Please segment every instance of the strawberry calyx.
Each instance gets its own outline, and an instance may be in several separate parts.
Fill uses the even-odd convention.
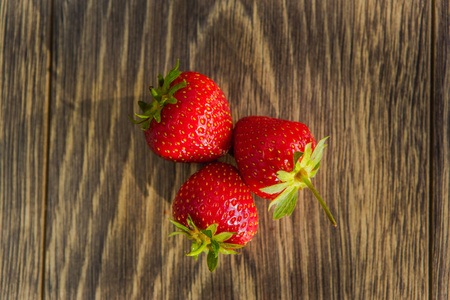
[[[294,168],[291,172],[281,171],[277,171],[277,177],[282,182],[265,188],[259,189],[263,192],[269,194],[276,194],[282,192],[269,204],[269,210],[275,206],[273,217],[275,219],[279,219],[287,215],[287,216],[291,215],[296,205],[298,197],[298,190],[301,190],[306,187],[310,189],[321,205],[330,221],[335,226],[337,226],[335,221],[331,213],[322,198],[312,184],[310,178],[313,178],[316,174],[320,166],[320,161],[323,155],[323,151],[326,146],[325,142],[328,137],[327,137],[319,141],[313,152],[312,149],[312,142],[306,145],[303,153],[301,152],[294,152],[293,159]]]
[[[177,103],[177,99],[173,95],[179,90],[187,86],[187,84],[185,80],[176,84],[171,87],[172,82],[179,76],[182,72],[178,70],[179,64],[179,60],[177,60],[176,66],[171,70],[168,73],[164,79],[160,73],[158,76],[158,88],[156,89],[152,87],[149,88],[151,93],[153,97],[153,101],[150,104],[139,100],[138,104],[141,110],[142,110],[142,114],[134,114],[141,120],[135,120],[130,116],[130,121],[136,124],[142,124],[141,127],[143,130],[147,130],[150,126],[152,120],[155,119],[158,123],[161,122],[161,112],[164,107],[168,104],[173,104]]]
[[[184,234],[187,238],[192,240],[191,251],[190,253],[186,253],[186,256],[190,256],[197,259],[199,254],[203,252],[207,252],[207,264],[210,271],[213,272],[218,264],[218,253],[229,254],[241,254],[232,250],[244,247],[244,245],[234,244],[224,242],[229,239],[234,235],[238,234],[234,232],[222,232],[216,235],[218,224],[213,224],[209,226],[204,230],[199,229],[194,223],[191,217],[188,215],[187,219],[188,227],[171,219],[168,220],[178,228],[182,230],[173,232],[168,237],[180,234]]]

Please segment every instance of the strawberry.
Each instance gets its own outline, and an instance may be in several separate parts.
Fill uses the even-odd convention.
[[[170,221],[181,230],[171,234],[183,234],[192,240],[191,252],[186,255],[196,257],[202,252],[208,252],[207,263],[211,272],[216,268],[218,261],[218,253],[231,254],[237,254],[233,249],[241,248],[256,235],[258,224],[258,214],[250,191],[241,178],[236,168],[228,164],[216,162],[204,167],[194,174],[182,185],[175,198],[172,208],[174,220]]]
[[[135,120],[130,117],[133,123],[142,125],[147,143],[152,150],[161,157],[176,162],[207,162],[215,160],[227,153],[231,146],[232,122],[229,105],[222,91],[215,82],[204,75],[196,72],[182,72],[178,70],[179,61],[174,68],[170,71],[165,78],[158,74],[159,84],[157,89],[149,87],[154,100],[150,104],[140,101],[138,103],[143,113],[135,115],[142,120]]]
[[[312,191],[322,206],[331,222],[336,225],[335,221],[321,197],[313,186],[310,180],[315,175],[319,168],[322,156],[326,138],[317,143],[305,124],[296,122],[267,117],[252,116],[241,119],[236,123],[233,142],[234,154],[240,174],[252,192],[261,197],[272,201],[269,208],[276,206],[273,217],[278,219],[293,212],[296,204],[298,195],[297,191],[307,187]]]

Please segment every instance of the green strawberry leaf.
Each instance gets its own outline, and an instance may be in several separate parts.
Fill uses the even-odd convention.
[[[290,173],[285,171],[278,171],[277,174],[278,179],[283,182],[291,181],[293,178],[293,174]]]
[[[298,161],[303,154],[303,152],[299,151],[295,151],[293,157],[293,166],[296,166]]]
[[[211,249],[215,255],[217,257],[219,253],[220,245],[216,242],[218,241],[212,240],[211,241]]]
[[[212,238],[213,235],[212,234],[211,230],[201,230],[201,232],[207,236],[207,237]]]
[[[173,220],[169,218],[169,221],[177,227],[182,230],[188,232],[190,232],[190,229],[182,224]]]
[[[293,190],[298,190],[294,188],[296,187],[290,186],[287,188],[270,203],[269,206],[268,210],[270,210],[273,206],[277,206],[283,201],[284,201]]]
[[[296,206],[298,198],[298,194],[299,193],[295,192],[289,202],[289,205],[286,211],[286,215],[289,216],[292,214]]]
[[[236,244],[226,243],[220,243],[220,244],[223,248],[230,249],[238,249],[244,247],[245,245]]]
[[[322,139],[321,139],[317,145],[316,146],[312,155],[311,159],[314,159],[317,154],[323,152],[327,145],[326,146],[325,141],[330,137],[326,137]]]
[[[187,84],[185,80],[183,80],[183,81],[176,84],[172,87],[170,89],[168,92],[169,98],[171,98],[175,100],[175,102],[174,103],[170,102],[170,103],[175,104],[177,100],[172,96],[179,90],[187,86]]]
[[[182,72],[178,70],[179,64],[179,59],[177,59],[176,66],[171,70],[169,72],[166,76],[163,83],[162,88],[163,91],[167,91],[170,85]]]
[[[230,249],[220,248],[219,251],[220,253],[227,254],[231,255],[231,254],[235,255],[239,255],[241,253],[232,250]]]
[[[138,104],[140,108],[143,111],[141,112],[145,112],[151,108],[151,104],[141,101],[138,101]]]
[[[275,194],[280,192],[287,188],[289,185],[290,187],[290,182],[282,182],[284,183],[277,184],[267,187],[260,189],[260,191],[261,191],[268,194]]]
[[[186,235],[189,239],[190,237],[190,236],[187,232],[181,231],[176,231],[171,233],[170,232],[169,237],[174,236],[180,234]]]
[[[189,214],[186,220],[189,226],[193,229],[198,231],[198,229],[194,222],[193,221],[190,215]]]
[[[163,78],[162,74],[158,74],[158,86],[161,88],[163,86],[164,82],[164,76]]]
[[[309,164],[309,168],[311,171],[316,170],[318,169],[318,165],[320,165],[320,162],[322,158],[324,149],[328,146],[325,143],[326,139],[328,139],[328,137],[324,138],[325,139],[320,140],[311,156],[311,160]],[[314,176],[309,176],[310,178]]]
[[[191,252],[196,252],[194,251],[198,250],[201,245],[201,244],[196,243],[198,242],[193,241],[191,245]]]
[[[311,157],[312,150],[311,149],[312,143],[308,143],[305,147],[303,157],[301,162],[301,166],[304,167],[309,161]]]
[[[140,118],[145,120],[144,121],[150,118],[148,117],[150,116],[144,115],[142,115],[135,113],[135,117],[136,116]]]
[[[217,230],[218,225],[219,224],[215,223],[209,226],[208,227],[206,230],[210,230],[212,235],[210,238],[212,238],[212,236],[214,236]]]
[[[129,117],[130,121],[135,124],[140,124],[147,121],[147,119],[137,120],[133,119],[130,115]]]
[[[161,122],[161,110],[157,110],[154,115],[154,119],[159,123]]]
[[[302,165],[301,162],[297,162],[297,163],[294,168],[292,172],[291,172],[292,174],[296,174],[302,169]]]
[[[169,98],[164,102],[167,104],[175,104],[177,103],[177,99],[175,97],[171,97]]]
[[[320,161],[313,169],[310,173],[309,176],[311,178],[313,178],[316,174],[319,169],[320,165]]]
[[[147,103],[146,103],[142,101],[138,101],[138,104],[142,112],[145,112],[146,111]]]
[[[295,207],[297,200],[297,196],[296,198],[297,192],[298,190],[294,188],[289,188],[287,193],[284,195],[282,193],[283,197],[284,198],[281,198],[276,206],[275,211],[274,209],[273,219],[279,219],[286,215],[290,215],[293,211]]]
[[[157,90],[156,90],[152,87],[150,87],[150,91],[151,93],[153,98],[159,102],[161,100],[161,96],[158,92]],[[154,103],[153,101],[152,103]]]
[[[215,255],[213,251],[209,251],[209,252],[207,256],[207,264],[210,271],[211,272],[213,272],[216,268],[218,264],[218,256]]]
[[[202,241],[204,242],[194,251],[189,252],[191,253],[186,254],[186,256],[194,256],[198,255],[202,252],[204,251],[208,244],[206,241]]]
[[[220,233],[214,236],[214,240],[216,240],[218,242],[223,242],[227,240],[232,237],[235,233],[227,232],[223,232],[221,233]]]
[[[142,130],[146,130],[150,128],[150,123],[151,125],[150,119],[147,120],[146,119],[144,123],[143,121],[141,128]]]
[[[316,152],[317,148],[316,148],[311,158],[312,159],[310,164],[313,166],[318,165],[316,164],[320,163],[321,159],[323,155],[323,151]],[[325,146],[327,145],[323,146],[323,148],[327,147]]]

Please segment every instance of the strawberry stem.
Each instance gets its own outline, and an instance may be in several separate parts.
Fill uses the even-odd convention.
[[[305,183],[310,190],[312,191],[316,198],[319,202],[326,214],[328,218],[335,227],[337,227],[336,221],[334,219],[332,215],[324,201],[320,195],[314,187],[308,177],[304,176],[300,176],[301,181]]]

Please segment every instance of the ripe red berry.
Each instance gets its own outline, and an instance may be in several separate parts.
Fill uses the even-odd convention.
[[[274,220],[292,213],[295,207],[298,195],[297,191],[307,187],[312,190],[314,194],[326,212],[331,222],[336,224],[328,209],[320,196],[311,184],[310,178],[314,177],[320,165],[320,160],[325,146],[325,139],[321,140],[318,145],[306,125],[296,122],[267,117],[251,116],[239,120],[235,126],[234,135],[234,154],[240,174],[253,193],[272,201],[269,207],[276,206],[274,213]]]
[[[194,174],[182,185],[175,198],[172,208],[175,226],[183,230],[175,233],[183,233],[193,240],[192,252],[187,255],[196,257],[203,251],[208,252],[208,266],[212,272],[217,264],[218,253],[235,254],[233,250],[244,246],[256,234],[258,225],[258,214],[250,191],[234,167],[228,164],[217,162],[204,167]]]
[[[141,124],[144,130],[147,143],[154,152],[163,158],[177,162],[206,162],[213,161],[227,153],[231,146],[232,122],[229,105],[222,91],[213,80],[197,72],[182,72],[178,70],[178,60],[176,67],[168,73],[164,80],[159,74],[159,85],[158,89],[150,88],[154,101],[150,104],[139,101],[139,105],[144,114],[135,114],[143,120],[138,121],[131,119],[135,123]]]

